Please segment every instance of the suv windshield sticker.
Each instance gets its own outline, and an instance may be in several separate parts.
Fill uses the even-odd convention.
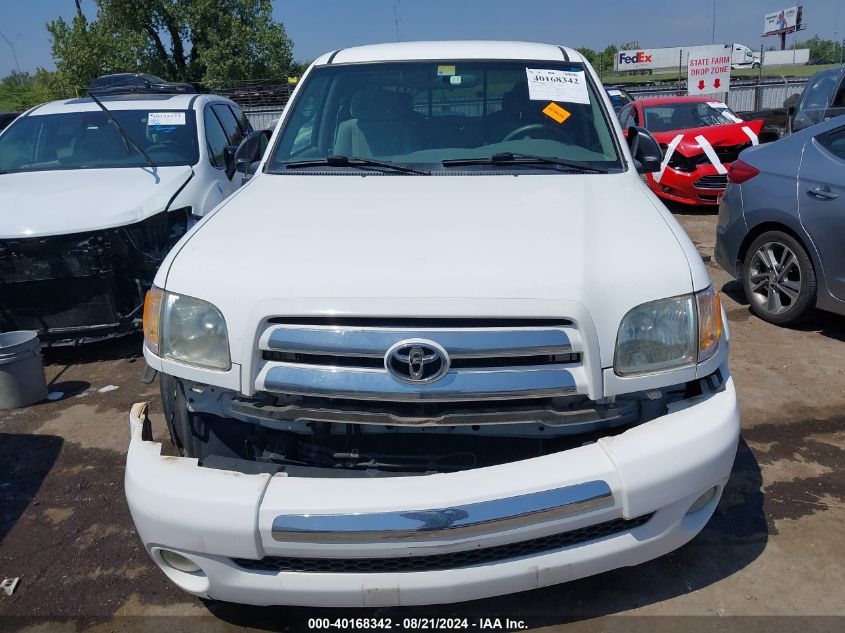
[[[166,126],[185,125],[186,123],[185,112],[149,112],[147,123],[148,127]]]
[[[456,65],[439,65],[437,68],[437,75],[442,77],[443,76],[452,76],[456,74]]]
[[[541,111],[547,116],[555,121],[559,124],[561,124],[567,120],[571,115],[571,113],[554,102],[551,102]]]
[[[553,101],[589,104],[589,97],[586,84],[584,71],[566,71],[547,69],[536,69],[526,68],[526,72],[528,81],[529,97],[532,100]]]

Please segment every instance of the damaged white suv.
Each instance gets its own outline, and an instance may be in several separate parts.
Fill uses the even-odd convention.
[[[152,76],[120,74],[95,79],[87,96],[51,102],[29,109],[0,134],[0,331],[36,330],[43,345],[74,345],[140,331],[144,296],[167,252],[192,224],[237,189],[243,178],[235,178],[234,151],[243,138],[253,131],[248,119],[235,103],[218,95],[198,94],[189,85],[164,82]]]
[[[202,597],[253,604],[380,606],[453,602],[536,588],[650,560],[689,542],[707,523],[729,477],[738,440],[739,414],[727,362],[728,342],[723,312],[696,248],[638,175],[659,168],[660,149],[645,130],[629,129],[626,142],[593,68],[570,47],[508,42],[395,43],[340,50],[317,59],[298,86],[252,180],[187,234],[164,261],[146,301],[144,355],[160,374],[165,418],[182,457],[162,456],[143,403],[132,410],[125,487],[136,529],[153,559],[178,586]],[[243,170],[259,155],[257,146],[237,161]]]

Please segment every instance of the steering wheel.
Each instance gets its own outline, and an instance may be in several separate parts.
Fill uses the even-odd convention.
[[[525,134],[531,131],[539,129],[543,129],[546,127],[541,123],[534,123],[530,124],[524,125],[514,130],[509,133],[503,138],[501,142],[510,141],[520,137]]]
[[[537,130],[543,130],[542,138],[559,139],[562,134],[565,137],[567,142],[571,142],[571,137],[568,133],[558,129],[551,129],[543,123],[532,123],[520,127],[510,132],[503,138],[501,142],[507,142],[521,137],[532,138],[528,133]]]
[[[159,142],[149,146],[144,150],[148,153],[152,151],[172,151],[172,146],[173,146],[172,142]]]

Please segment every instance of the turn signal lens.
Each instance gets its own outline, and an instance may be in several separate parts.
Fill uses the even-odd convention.
[[[736,160],[728,166],[727,179],[729,183],[740,184],[759,174],[759,170],[741,160]]]
[[[162,302],[164,291],[153,285],[146,295],[144,304],[143,321],[144,338],[146,347],[153,353],[158,354],[160,341],[160,321]]]
[[[710,287],[697,294],[699,333],[698,363],[711,358],[715,353],[722,335],[723,327],[720,296]]]

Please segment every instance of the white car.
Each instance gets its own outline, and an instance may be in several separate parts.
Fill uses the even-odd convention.
[[[166,253],[198,217],[203,216],[233,192],[243,179],[234,175],[234,149],[253,128],[235,102],[215,95],[167,93],[167,83],[154,93],[125,94],[119,84],[91,97],[51,102],[35,107],[20,116],[0,134],[0,280],[4,292],[0,307],[0,331],[36,329],[44,343],[69,344],[104,338],[140,329],[143,297]]]
[[[137,531],[151,557],[177,586],[202,597],[257,605],[380,606],[455,602],[537,588],[647,561],[685,544],[702,529],[715,509],[732,467],[741,423],[729,367],[725,317],[701,258],[680,226],[639,177],[660,167],[660,149],[646,131],[632,127],[625,140],[594,69],[572,48],[526,43],[472,41],[387,44],[340,50],[318,58],[301,80],[251,181],[190,231],[164,261],[146,301],[144,356],[160,375],[165,417],[181,457],[161,455],[144,402],[132,408],[124,489]]]

